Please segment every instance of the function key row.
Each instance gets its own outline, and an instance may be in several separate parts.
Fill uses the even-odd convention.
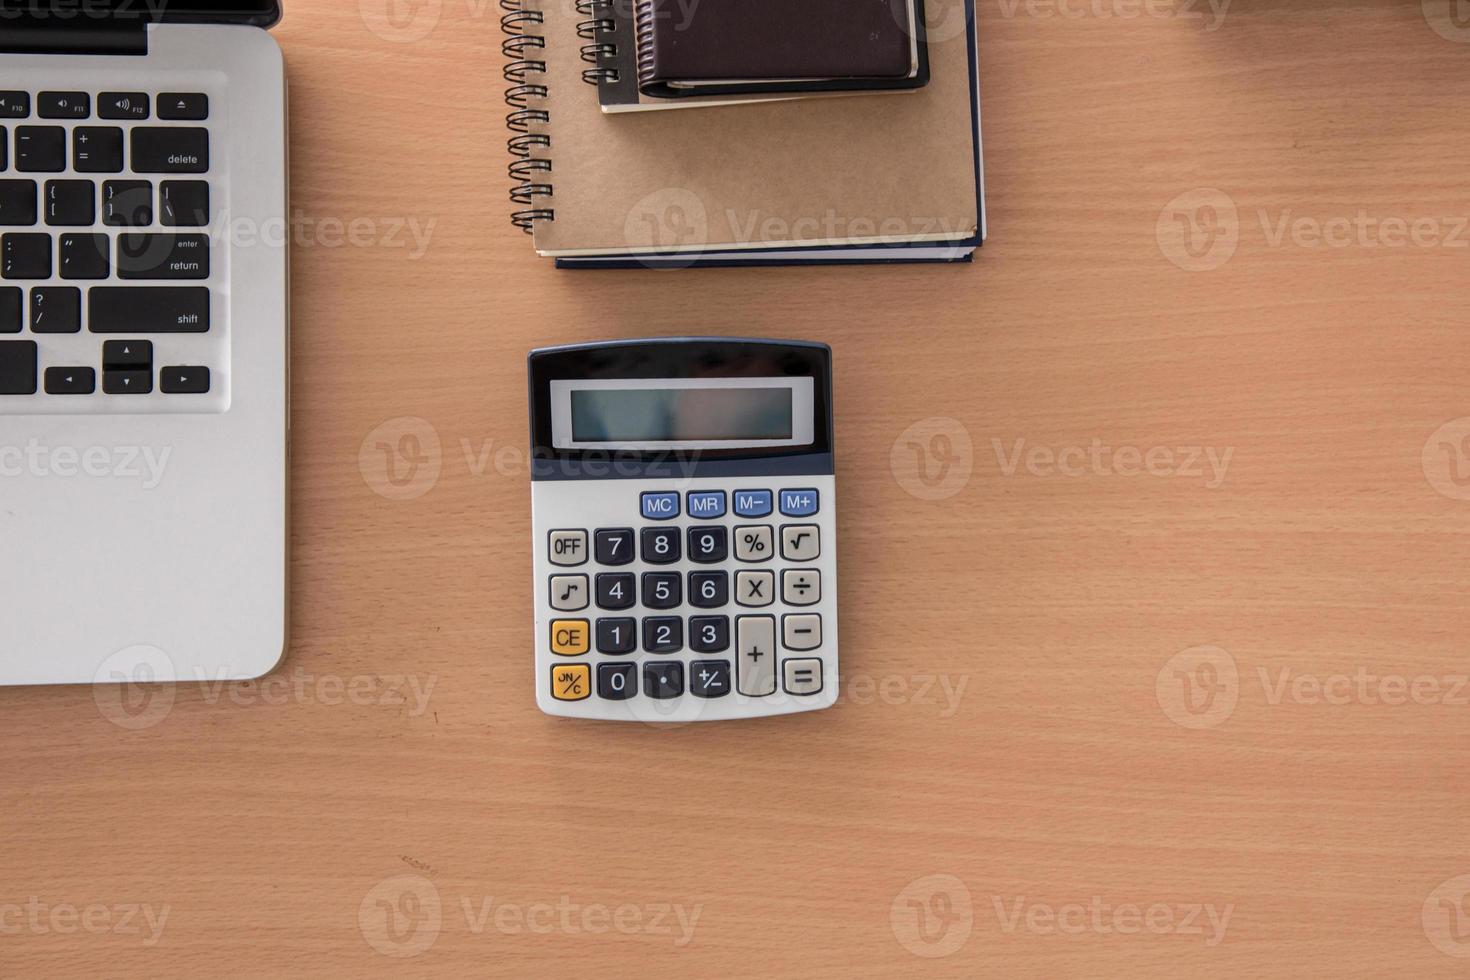
[[[618,701],[633,699],[639,694],[641,676],[643,693],[652,699],[665,700],[681,697],[686,693],[686,672],[684,663],[645,663],[640,671],[633,663],[610,663],[597,665],[596,692],[600,699]],[[729,660],[700,660],[689,662],[687,673],[687,692],[696,698],[714,699],[727,695],[732,690],[732,666]],[[593,696],[592,665],[584,664],[555,665],[551,672],[552,695],[559,701],[581,701]],[[811,696],[821,692],[823,683],[823,663],[818,658],[787,659],[781,666],[786,693],[797,696]]]
[[[79,126],[70,130],[71,159],[73,170],[82,173],[121,173],[125,168],[125,143],[130,144],[131,171],[141,174],[167,174],[206,173],[209,169],[209,135],[207,129],[199,127],[134,127],[126,137],[123,128],[106,126]],[[63,126],[15,126],[14,147],[14,169],[21,172],[63,172],[67,167],[68,130]],[[0,125],[0,170],[7,168],[9,139],[7,129]]]
[[[730,535],[734,537],[734,556],[739,562],[756,563],[771,560],[775,554],[775,528],[770,525],[747,525],[728,529],[722,526],[690,526],[683,535],[677,527],[647,527],[638,531],[638,550],[644,563],[658,565],[678,563],[684,556],[686,536],[688,561],[702,564],[725,562],[730,555]],[[613,566],[630,564],[635,561],[634,528],[597,529],[594,534],[592,553],[598,564]],[[820,530],[818,525],[783,525],[780,529],[781,558],[788,561],[814,562],[820,555]],[[549,540],[549,559],[552,564],[569,567],[585,564],[589,560],[588,533],[585,529],[551,530]]]
[[[34,99],[36,115],[43,119],[74,120],[90,118],[93,111],[93,96],[88,92],[66,91],[42,91]],[[101,92],[96,97],[96,114],[104,120],[146,120],[150,118],[153,100],[150,94],[142,92]],[[198,121],[207,119],[209,114],[209,97],[202,93],[160,93],[157,98],[157,118],[166,121]],[[31,95],[28,91],[0,90],[0,119],[24,119],[30,116],[33,108]]]
[[[685,577],[677,572],[645,572],[640,577],[630,573],[598,573],[591,582],[587,575],[552,575],[549,584],[550,607],[560,612],[574,612],[589,608],[594,602],[598,608],[612,611],[630,609],[637,605],[640,591],[644,608],[661,610],[674,609],[685,603]],[[687,572],[687,603],[697,608],[716,609],[729,604],[731,596],[729,572],[724,571]],[[769,570],[740,570],[735,573],[735,603],[747,607],[764,607],[777,602],[776,572]],[[818,569],[784,569],[781,574],[780,601],[789,606],[811,606],[821,602],[821,577]]]
[[[630,654],[641,648],[644,653],[667,655],[681,652],[685,646],[685,620],[678,616],[652,616],[639,619],[631,617],[600,618],[594,623],[586,619],[559,619],[551,622],[549,634],[550,652],[563,657],[577,657],[589,654],[595,645],[597,653],[615,656]],[[688,647],[697,653],[719,653],[731,647],[729,616],[691,616],[688,621]],[[821,615],[813,613],[794,613],[781,616],[782,647],[787,650],[804,652],[818,649],[823,644]],[[776,616],[736,616],[738,642],[744,656],[750,655],[757,664],[766,653],[763,648],[775,645]]]
[[[779,497],[779,511],[785,517],[807,517],[817,513],[819,508],[819,492],[813,488],[781,490],[777,496],[769,490],[733,491],[735,516],[750,518],[766,517],[773,513],[773,496]],[[727,491],[688,491],[685,498],[688,516],[695,519],[710,520],[722,518],[727,513]],[[669,520],[680,516],[681,498],[679,492],[643,492],[640,496],[640,508],[642,517],[647,520]]]

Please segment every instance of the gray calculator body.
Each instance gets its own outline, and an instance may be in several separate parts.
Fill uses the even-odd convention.
[[[681,338],[571,346],[534,351],[529,360],[531,402],[535,677],[538,704],[547,714],[609,720],[667,722],[723,720],[810,711],[831,706],[838,695],[837,538],[829,347],[814,343],[720,338]]]

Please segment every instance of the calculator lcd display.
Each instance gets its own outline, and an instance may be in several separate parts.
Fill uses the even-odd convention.
[[[745,378],[737,379],[666,379],[568,382],[553,382],[555,445],[565,448],[719,448],[810,445],[812,441],[812,387],[810,378]]]

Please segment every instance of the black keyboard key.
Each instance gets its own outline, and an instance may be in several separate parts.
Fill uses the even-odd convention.
[[[28,92],[5,90],[0,92],[0,118],[27,118],[30,113],[30,97]]]
[[[28,341],[0,341],[0,395],[20,395],[35,394],[37,389],[37,342]]]
[[[0,171],[6,170],[8,163],[8,157],[9,135],[8,130],[5,126],[0,126]]]
[[[108,394],[149,394],[152,390],[152,372],[143,370],[113,371],[103,369],[103,391]]]
[[[595,579],[596,602],[599,608],[614,610],[631,608],[636,602],[636,587],[634,575],[630,573],[599,573]]]
[[[682,576],[676,572],[667,573],[645,572],[642,576],[642,600],[645,607],[652,609],[664,610],[677,608],[682,602]]]
[[[53,226],[91,226],[96,220],[96,190],[93,182],[86,180],[50,180],[45,183],[43,199],[46,224]]]
[[[158,97],[157,112],[158,118],[164,120],[185,120],[194,121],[207,119],[209,112],[209,101],[207,95],[199,93],[160,93]]]
[[[167,394],[204,394],[210,391],[210,369],[202,366],[171,366],[162,368],[160,372],[160,390]]]
[[[643,620],[643,648],[646,652],[663,654],[679,652],[683,646],[683,620],[679,617],[648,617]]]
[[[210,291],[203,287],[128,287],[98,286],[90,289],[88,300],[88,322],[90,331],[96,333],[203,333],[210,329]]]
[[[19,333],[23,328],[23,290],[19,287],[0,287],[0,333]]]
[[[77,127],[73,133],[73,152],[74,170],[83,173],[117,173],[123,170],[123,131],[116,127]]]
[[[6,279],[46,279],[51,277],[51,236],[44,233],[9,233],[0,238],[0,276]]]
[[[68,280],[93,279],[106,279],[110,274],[109,257],[110,243],[107,234],[63,234],[59,242],[59,276]]]
[[[104,119],[131,120],[146,120],[150,114],[150,99],[147,94],[134,92],[128,93],[105,92],[98,95],[98,116]]]
[[[57,395],[80,395],[95,393],[95,372],[92,367],[51,367],[46,369],[44,385],[46,393]]]
[[[690,648],[697,653],[717,653],[728,649],[730,644],[730,626],[728,616],[707,616],[705,617],[691,617],[689,622],[690,634]]]
[[[66,131],[62,127],[50,126],[22,126],[16,128],[15,141],[15,169],[22,172],[62,172],[66,165]]]
[[[33,287],[30,294],[30,329],[32,333],[41,334],[76,333],[81,330],[81,291],[75,287]]]
[[[604,663],[598,665],[597,676],[598,696],[607,700],[628,700],[637,694],[637,665],[633,663]]]
[[[137,127],[131,130],[132,160],[132,171],[136,173],[164,174],[183,173],[206,173],[209,168],[208,129],[195,127]]]
[[[684,693],[684,672],[682,663],[671,662],[669,663],[645,663],[644,668],[644,682],[645,694],[651,698],[663,700],[678,698]]]
[[[165,226],[180,227],[204,227],[210,223],[210,203],[209,184],[205,181],[163,181],[160,186],[160,200],[159,205],[160,223]]]
[[[641,547],[643,562],[650,564],[671,564],[679,561],[681,551],[680,544],[681,538],[677,528],[663,527],[649,527],[641,529]]]
[[[102,195],[103,223],[109,226],[132,227],[148,226],[153,223],[152,183],[145,180],[112,180],[104,182]]]
[[[728,555],[728,542],[727,529],[722,526],[693,526],[688,529],[688,554],[691,561],[703,564],[716,564],[724,561]]]
[[[37,99],[38,116],[47,119],[83,119],[88,117],[91,111],[90,96],[84,92],[41,92]]]
[[[635,560],[633,532],[631,528],[621,529],[600,529],[595,531],[594,538],[595,557],[598,564],[613,566],[628,564]]]
[[[105,371],[124,370],[146,370],[151,373],[153,358],[153,344],[148,340],[127,340],[125,341],[106,341],[103,345],[103,365]]]
[[[636,646],[638,626],[634,618],[604,618],[596,620],[595,635],[596,647],[599,653],[609,655],[621,655],[633,652]]]
[[[731,663],[727,660],[692,661],[689,666],[690,676],[690,693],[696,697],[711,699],[727,695],[731,689]]]
[[[117,270],[119,278],[128,280],[151,279],[205,279],[210,273],[209,237],[202,234],[169,235],[165,234],[127,233],[118,236]]]
[[[37,220],[37,183],[32,180],[0,180],[0,225],[15,227],[35,225]]]
[[[689,601],[691,605],[700,608],[717,608],[727,605],[729,601],[729,582],[728,573],[724,571],[689,572]]]

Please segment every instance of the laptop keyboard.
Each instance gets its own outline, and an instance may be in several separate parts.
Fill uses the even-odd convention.
[[[200,91],[0,91],[0,413],[47,412],[219,411],[223,405],[220,389],[224,348],[211,312],[224,249],[212,244],[211,220],[223,210],[220,189],[211,178],[210,98]]]

